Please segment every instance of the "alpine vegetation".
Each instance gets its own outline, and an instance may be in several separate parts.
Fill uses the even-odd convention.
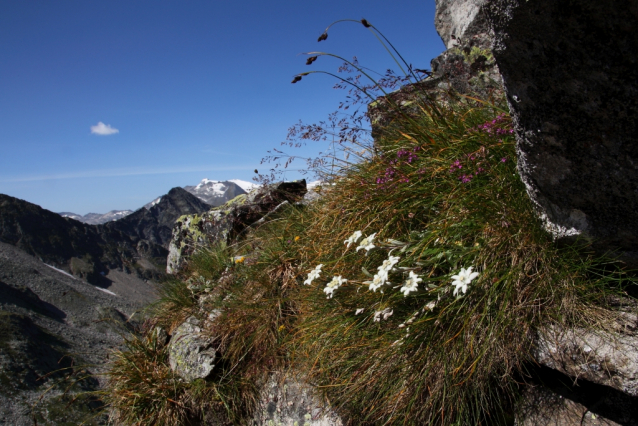
[[[374,141],[364,142],[359,132],[345,133],[328,158],[314,163],[323,180],[319,198],[310,203],[288,204],[244,232],[232,243],[212,246],[195,254],[188,267],[164,288],[144,337],[132,340],[127,350],[114,354],[110,394],[106,397],[117,420],[129,424],[248,424],[256,409],[259,392],[271,372],[292,372],[316,386],[348,425],[493,425],[513,422],[538,334],[551,327],[564,326],[604,330],[617,314],[610,301],[613,297],[626,297],[625,288],[636,281],[614,261],[594,255],[585,242],[557,247],[537,217],[516,168],[515,138],[504,97],[497,91],[483,98],[450,92],[433,94],[415,90],[406,111],[386,96],[386,113],[392,118],[378,128]],[[165,347],[157,343],[157,328],[172,332],[189,317],[198,317],[202,333],[212,337],[220,361],[208,377],[185,383],[168,366]],[[370,94],[389,86],[373,81],[368,88],[359,84],[359,78],[339,78],[354,88],[351,96],[376,99]],[[355,21],[379,37],[410,79],[417,76],[370,21]],[[366,71],[353,60],[344,65],[366,79]],[[312,52],[308,63],[313,65],[329,54]],[[311,73],[296,75],[294,83]],[[318,41],[329,37],[327,28]]]

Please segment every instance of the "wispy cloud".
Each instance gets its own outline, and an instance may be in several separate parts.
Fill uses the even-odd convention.
[[[213,173],[220,171],[227,171],[250,170],[254,169],[254,165],[220,166],[193,166],[158,168],[139,168],[90,170],[46,175],[28,176],[4,177],[0,176],[0,183],[19,182],[48,181],[53,180],[88,178],[102,178],[145,175],[156,175],[201,172]]]
[[[109,135],[119,133],[118,129],[114,128],[109,124],[105,124],[102,122],[98,122],[98,124],[94,126],[91,126],[91,132],[92,134],[103,135]]]

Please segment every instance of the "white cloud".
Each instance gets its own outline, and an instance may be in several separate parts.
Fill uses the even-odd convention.
[[[108,124],[105,125],[103,122],[98,122],[98,124],[94,126],[91,126],[91,132],[92,134],[103,135],[109,135],[117,133],[119,133],[119,130],[112,127]]]

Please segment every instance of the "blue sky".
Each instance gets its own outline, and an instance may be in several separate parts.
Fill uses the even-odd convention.
[[[196,185],[202,178],[252,180],[255,168],[266,171],[268,166],[258,164],[267,151],[284,141],[289,127],[300,120],[310,123],[326,119],[346,94],[332,88],[336,81],[325,75],[311,75],[295,85],[290,83],[295,74],[309,70],[301,53],[318,49],[351,58],[356,55],[362,65],[383,72],[394,64],[371,33],[360,24],[340,23],[330,30],[328,40],[318,44],[316,39],[330,23],[338,19],[367,19],[382,31],[415,67],[429,69],[430,60],[445,49],[434,27],[435,0],[406,1],[400,0],[255,1],[77,0],[1,0],[0,13],[0,192],[32,202],[52,211],[69,211],[82,214],[120,209],[136,209],[175,186]],[[335,72],[341,63],[323,56],[311,68]],[[93,134],[91,128],[100,124],[100,130],[118,129],[110,135]],[[309,155],[326,148],[316,143],[302,152]],[[285,177],[292,179],[299,176],[292,171]]]

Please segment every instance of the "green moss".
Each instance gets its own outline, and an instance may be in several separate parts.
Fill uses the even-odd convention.
[[[492,52],[489,48],[482,49],[476,46],[473,46],[468,53],[467,49],[462,49],[458,47],[454,47],[448,51],[451,53],[463,55],[465,62],[469,63],[473,63],[481,56],[486,57],[488,62],[492,63],[494,59]]]
[[[226,203],[221,206],[211,209],[211,211],[217,211],[224,214],[228,214],[234,207],[239,206],[245,204],[248,198],[246,194],[241,194],[226,202]]]

